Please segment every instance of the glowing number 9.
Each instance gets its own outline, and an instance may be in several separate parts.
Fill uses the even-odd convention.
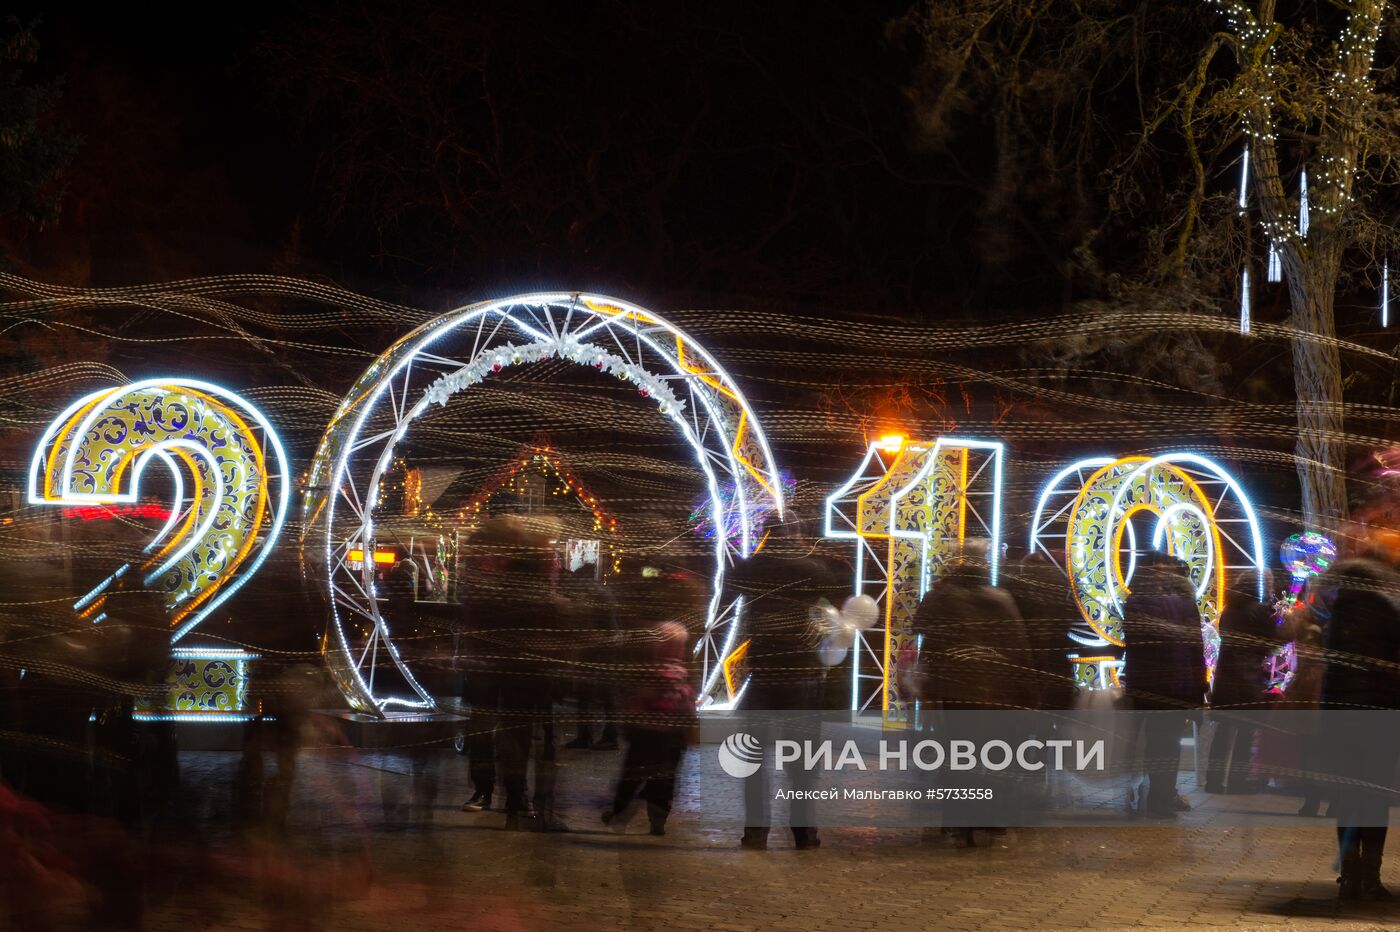
[[[1000,442],[942,438],[932,443],[909,443],[899,435],[873,442],[857,471],[826,501],[825,537],[857,539],[855,594],[868,594],[879,602],[885,629],[859,633],[853,650],[851,710],[866,711],[878,700],[886,717],[899,717],[914,704],[901,695],[898,680],[890,675],[900,652],[912,643],[912,618],[929,585],[959,555],[965,539],[986,539],[989,549],[989,582],[997,583],[1000,554],[1000,529],[1003,446]]]
[[[143,551],[145,561],[136,568],[140,584],[164,592],[174,642],[187,634],[258,570],[283,528],[290,495],[288,462],[281,442],[263,414],[237,395],[212,384],[188,379],[150,379],[84,396],[67,408],[45,431],[35,451],[29,474],[29,501],[33,504],[79,506],[137,502],[144,471],[154,460],[170,469],[175,490],[169,519]],[[106,590],[134,567],[126,563],[74,605],[83,617],[99,620]],[[271,523],[259,547],[259,535],[266,521]]]

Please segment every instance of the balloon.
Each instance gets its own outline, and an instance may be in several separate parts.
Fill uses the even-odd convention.
[[[818,629],[824,634],[831,632],[839,626],[841,620],[839,611],[823,599],[809,607],[807,615],[809,624]]]
[[[839,665],[845,660],[849,650],[849,645],[844,646],[834,642],[831,637],[822,640],[818,646],[817,651],[819,661],[825,666],[832,667]]]
[[[868,595],[862,594],[853,596],[846,600],[841,609],[841,615],[845,621],[854,624],[857,629],[863,630],[872,627],[878,619],[878,605],[875,599]]]
[[[840,645],[844,649],[851,647],[855,641],[857,630],[854,626],[847,623],[841,623],[834,626],[827,636],[827,640],[834,644]]]

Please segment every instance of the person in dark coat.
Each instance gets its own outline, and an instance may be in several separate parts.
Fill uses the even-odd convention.
[[[1304,714],[1293,716],[1298,732],[1299,766],[1304,797],[1298,815],[1313,817],[1321,816],[1323,801],[1330,799],[1329,787],[1320,777],[1320,762],[1326,746],[1319,727],[1319,715],[1323,680],[1326,668],[1325,629],[1330,619],[1331,599],[1325,577],[1315,576],[1308,580],[1301,597],[1284,613],[1282,638],[1293,643],[1296,663],[1295,675],[1284,696],[1276,700],[1276,708]]]
[[[560,629],[568,615],[551,594],[549,575],[554,561],[548,533],[517,517],[506,517],[489,520],[470,540],[477,566],[464,607],[467,623],[463,664],[465,677],[482,681],[466,688],[495,718],[495,759],[506,790],[506,828],[523,828],[522,818],[527,814],[527,777],[532,755],[532,741],[537,727],[546,730],[546,738],[535,757],[535,828],[546,831],[568,831],[554,810],[557,758],[549,732],[554,694],[570,670],[568,633]]]
[[[1029,654],[1024,664],[1030,676],[1035,677],[1034,708],[1050,710],[1064,710],[1074,707],[1075,686],[1068,654],[1071,646],[1066,634],[1082,617],[1073,599],[1069,581],[1064,572],[1043,555],[1030,555],[1003,574],[1003,584],[1011,594],[1021,615]]]
[[[1400,592],[1400,533],[1374,529],[1364,543],[1365,555],[1334,564],[1329,581],[1335,592],[1325,643],[1328,662],[1322,685],[1323,710],[1400,709]],[[1390,798],[1378,788],[1392,786],[1396,763],[1394,744],[1370,741],[1338,728],[1329,738],[1330,768],[1339,771],[1330,811],[1336,818],[1341,865],[1340,896],[1345,899],[1390,899],[1380,877]]]
[[[1011,594],[989,582],[989,551],[985,541],[967,541],[955,563],[928,589],[912,620],[918,659],[911,659],[908,649],[900,660],[901,670],[912,668],[912,675],[901,673],[901,681],[924,710],[955,713],[940,720],[947,739],[985,740],[986,719],[981,719],[975,728],[966,712],[1033,709],[1040,705],[1043,682],[1035,667],[1021,614]],[[956,825],[946,826],[944,832],[958,834],[964,847],[976,846],[977,831],[1004,836],[1006,828],[991,823],[989,803],[962,801],[957,808]],[[1005,774],[978,771],[943,775],[950,789],[991,786],[1002,812],[1022,795],[1016,782]]]
[[[619,645],[618,603],[612,592],[594,577],[594,567],[586,565],[566,577],[570,596],[578,613],[584,665],[581,676],[574,681],[579,719],[575,738],[563,746],[572,749],[614,750],[618,748],[618,726],[616,718],[615,697],[616,686],[607,670],[618,661]],[[595,740],[593,732],[594,715],[601,715],[600,736]]]
[[[799,523],[790,516],[789,524],[775,529],[765,549],[736,565],[729,578],[734,592],[743,598],[743,633],[750,643],[746,656],[748,679],[743,701],[744,711],[813,712],[822,707],[826,669],[818,659],[816,648],[821,633],[813,630],[809,612],[823,600],[838,607],[849,593],[849,577],[841,573],[832,561],[813,555],[814,542],[801,536]],[[759,849],[767,847],[770,794],[766,768],[761,768],[745,785],[746,826],[740,843],[745,847]],[[789,815],[796,848],[818,848],[820,840],[810,803],[794,800]],[[799,768],[788,770],[794,789],[811,789],[816,775]],[[799,740],[813,736],[787,716],[782,737]],[[760,736],[767,747],[777,735]]]
[[[1220,622],[1221,641],[1211,688],[1210,701],[1212,710],[1258,711],[1269,703],[1266,665],[1269,654],[1282,644],[1282,632],[1273,603],[1260,601],[1258,574],[1242,571],[1231,578]],[[1210,748],[1205,789],[1209,793],[1248,793],[1257,789],[1250,779],[1251,748],[1256,730],[1238,717],[1227,715],[1218,719]],[[1267,596],[1271,587],[1266,577],[1263,589]]]
[[[1187,711],[1193,713],[1202,706],[1207,682],[1200,615],[1187,565],[1172,557],[1151,551],[1140,560],[1130,596],[1123,602],[1123,627],[1126,646],[1125,695],[1134,710],[1152,712],[1143,722],[1145,768],[1148,774],[1148,793],[1141,812],[1153,818],[1172,818],[1177,813],[1177,775],[1179,767],[1180,739]]]
[[[1022,617],[1012,594],[989,583],[987,551],[980,541],[969,541],[956,563],[928,589],[911,622],[915,635],[921,639],[916,687],[916,695],[926,704],[938,703],[943,709],[1033,709],[1039,705],[1041,685],[1039,673],[1031,667],[1032,656]]]

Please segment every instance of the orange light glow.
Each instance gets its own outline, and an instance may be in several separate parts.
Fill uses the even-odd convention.
[[[904,435],[900,434],[889,434],[881,437],[879,441],[880,448],[888,452],[897,452],[902,449],[906,439]]]
[[[377,564],[393,565],[398,557],[394,551],[388,551],[375,551],[373,557],[373,561]],[[350,562],[363,562],[364,558],[364,551],[361,549],[350,549],[347,554],[347,560]]]

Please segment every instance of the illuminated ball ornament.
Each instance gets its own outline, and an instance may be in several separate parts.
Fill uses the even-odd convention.
[[[1336,559],[1336,548],[1329,538],[1315,532],[1293,533],[1280,544],[1279,559],[1292,578],[1283,605],[1283,612],[1287,612],[1298,600],[1308,578],[1325,573]],[[1297,670],[1297,650],[1294,641],[1271,653],[1267,661],[1267,681],[1270,692],[1284,693],[1294,680]]]
[[[1336,547],[1325,535],[1314,532],[1293,533],[1280,544],[1280,560],[1293,579],[1300,580],[1326,572],[1336,558]]]

